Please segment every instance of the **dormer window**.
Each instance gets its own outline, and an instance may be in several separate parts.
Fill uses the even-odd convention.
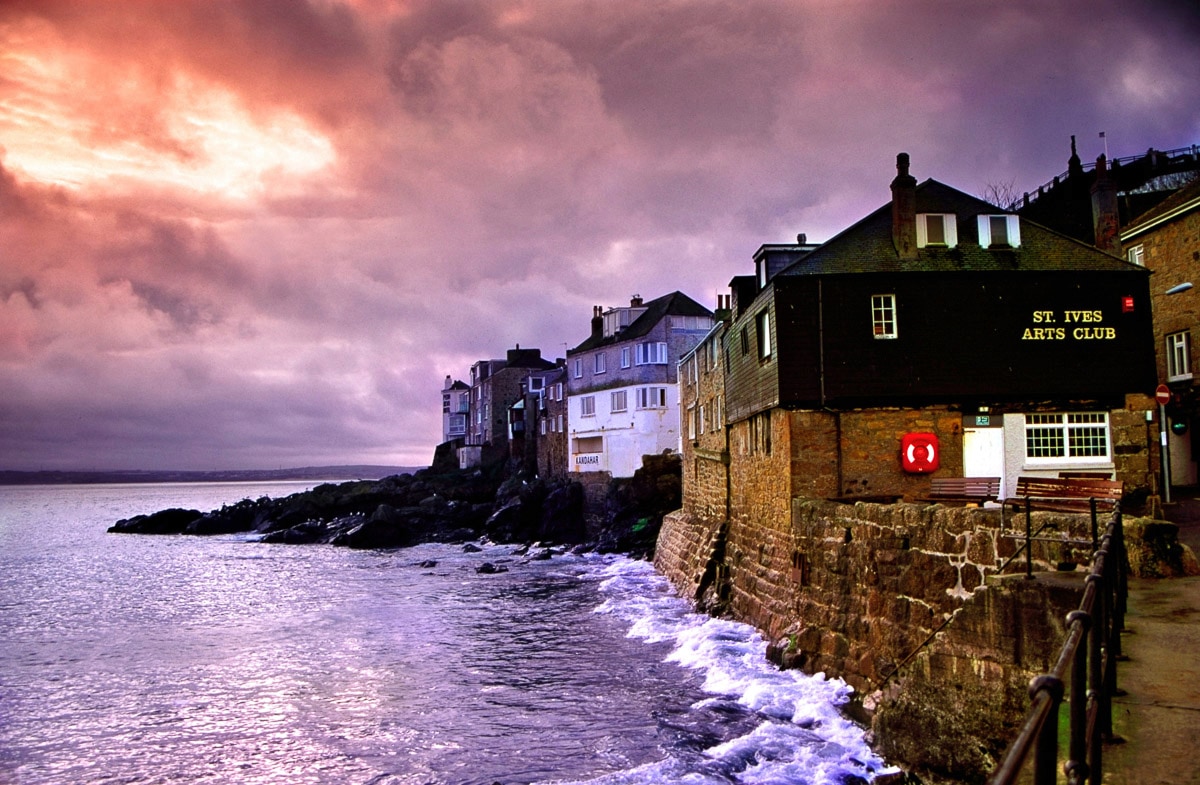
[[[1015,248],[1020,246],[1020,230],[1018,216],[1014,215],[978,215],[979,243],[982,248]]]
[[[926,213],[917,215],[917,247],[922,248],[928,246],[942,246],[951,248],[957,245],[957,226],[954,214],[940,214]]]

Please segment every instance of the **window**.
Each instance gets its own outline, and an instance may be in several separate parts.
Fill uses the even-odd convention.
[[[467,417],[463,414],[450,414],[449,421],[448,434],[452,436],[460,436],[466,434],[467,424]]]
[[[659,364],[667,364],[667,346],[666,342],[645,342],[637,345],[636,365]]]
[[[619,390],[611,392],[611,411],[616,412],[627,411],[627,391],[623,390]]]
[[[574,378],[582,378],[582,359],[577,357],[574,362],[573,374]]]
[[[581,416],[595,416],[595,396],[584,396],[580,398]]]
[[[1140,244],[1130,248],[1127,253],[1127,260],[1140,266],[1145,266],[1144,257],[1144,246]]]
[[[978,215],[979,245],[984,248],[1007,247],[1015,248],[1020,246],[1020,237],[1018,217],[1014,215]]]
[[[1107,412],[1092,413],[1032,414],[1025,416],[1026,457],[1032,462],[1063,462],[1072,460],[1107,459],[1109,455],[1109,429]]]
[[[876,339],[894,339],[898,337],[896,314],[895,294],[883,294],[881,295],[873,295],[871,299],[873,334]]]
[[[955,247],[957,243],[957,224],[954,214],[917,214],[917,244],[919,248],[929,246],[938,246]]]
[[[699,424],[699,432],[702,436],[706,431],[706,408],[704,404],[699,404],[699,414],[697,420]]]
[[[642,409],[666,408],[666,388],[662,387],[644,387],[637,390],[637,408]]]
[[[563,383],[556,383],[555,390],[555,400],[560,402],[563,398]]]
[[[770,315],[769,311],[765,310],[757,316],[757,341],[759,352],[759,358],[765,360],[770,358],[772,350],[771,344],[770,323]]]
[[[623,369],[629,368],[631,364],[630,347],[626,346],[621,348],[620,357],[620,367]]]
[[[544,377],[530,377],[529,386],[530,391],[539,391],[544,389],[545,381]]]
[[[1190,331],[1185,330],[1166,335],[1167,381],[1183,380],[1192,378],[1192,373],[1190,369]]]
[[[603,353],[599,353],[594,356],[594,374],[602,374],[606,372],[606,355]]]
[[[447,415],[450,411],[450,393],[443,393],[443,413]]]
[[[579,437],[575,439],[575,453],[599,453],[603,451],[603,437],[599,436],[591,437]]]
[[[540,419],[540,435],[547,435],[547,419]]]
[[[688,407],[686,414],[688,437],[689,441],[695,439],[697,434],[697,412],[694,404]]]
[[[744,326],[741,331],[741,348],[743,357],[749,353],[749,347],[748,328]]]
[[[564,415],[560,412],[557,416],[557,432],[565,432],[564,419]]]

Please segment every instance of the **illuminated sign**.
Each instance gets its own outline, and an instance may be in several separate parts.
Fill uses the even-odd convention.
[[[1082,340],[1116,340],[1116,328],[1108,326],[1100,326],[1104,319],[1102,310],[1034,310],[1030,321],[1037,326],[1025,327],[1021,340],[1047,341]]]

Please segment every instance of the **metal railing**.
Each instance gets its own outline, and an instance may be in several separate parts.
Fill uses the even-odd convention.
[[[1118,504],[1093,558],[1080,607],[1066,616],[1068,635],[1052,671],[1036,677],[1030,682],[1031,707],[1023,725],[988,781],[988,785],[1008,785],[1015,783],[1028,762],[1032,760],[1034,785],[1052,785],[1058,781],[1059,760],[1068,785],[1101,784],[1103,743],[1112,740],[1112,698],[1117,691],[1117,662],[1121,652],[1121,640],[1127,596],[1127,567],[1121,510]],[[1065,758],[1060,755],[1058,740],[1059,713],[1065,696],[1069,694],[1069,743]],[[1033,547],[1028,538],[1024,548]]]

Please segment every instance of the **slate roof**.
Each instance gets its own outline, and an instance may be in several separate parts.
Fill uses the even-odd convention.
[[[916,213],[952,213],[957,217],[957,247],[929,246],[918,249],[916,260],[902,261],[893,244],[891,202],[884,205],[779,273],[783,275],[896,272],[996,271],[1145,270],[1136,265],[1025,219],[1020,219],[1020,246],[1016,248],[982,248],[978,241],[977,216],[1006,214],[1000,208],[929,178],[916,187]]]
[[[1181,188],[1169,197],[1151,209],[1132,220],[1128,226],[1121,231],[1122,239],[1129,238],[1142,233],[1164,218],[1169,216],[1173,213],[1185,213],[1200,207],[1200,178],[1189,185]]]
[[[608,345],[629,341],[647,334],[667,315],[692,316],[712,316],[712,312],[681,292],[676,291],[642,304],[647,309],[626,328],[615,335],[590,337],[566,353],[570,355]]]

